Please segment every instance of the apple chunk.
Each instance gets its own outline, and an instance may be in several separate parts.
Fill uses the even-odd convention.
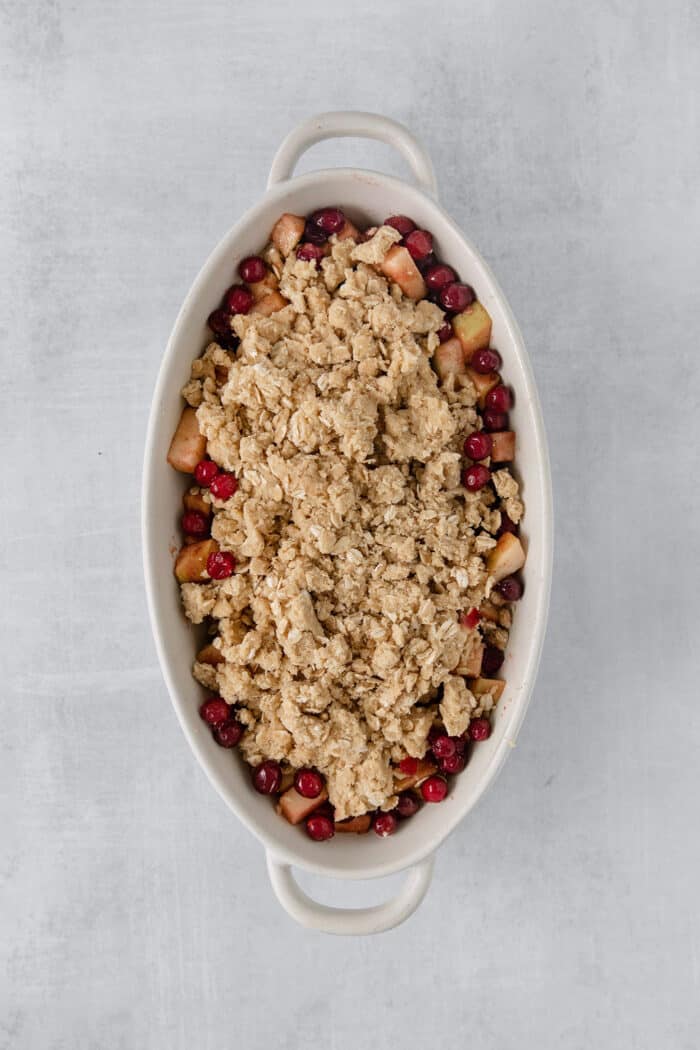
[[[294,825],[298,824],[303,820],[328,798],[325,786],[318,797],[310,799],[303,796],[292,786],[282,794],[277,805],[277,812],[283,816],[290,823]]]
[[[481,303],[477,301],[452,318],[452,326],[463,347],[467,361],[475,351],[489,346],[492,323],[490,316]]]
[[[225,661],[225,657],[219,648],[216,647],[213,643],[209,643],[197,652],[196,657],[197,661],[212,666],[216,666]]]
[[[484,408],[487,393],[501,382],[501,378],[499,374],[495,372],[490,372],[485,374],[479,373],[467,366],[465,372],[475,388],[479,407]]]
[[[385,276],[396,283],[407,297],[416,300],[424,298],[427,294],[427,289],[422,276],[407,248],[395,244],[388,252],[381,264],[381,269]]]
[[[188,491],[183,496],[183,504],[185,511],[196,511],[209,518],[212,512],[212,506],[210,502],[206,501],[202,493],[198,491]]]
[[[358,229],[347,219],[337,235],[337,240],[340,241],[347,239],[352,239],[359,242],[360,234]]]
[[[269,316],[273,313],[284,308],[289,303],[278,291],[273,290],[256,302],[254,304],[250,312],[252,314],[256,314],[264,316]]]
[[[279,283],[275,275],[270,270],[261,281],[252,283],[248,286],[253,296],[254,301],[258,302],[277,290]]]
[[[206,451],[206,437],[200,433],[195,409],[187,406],[183,411],[172,439],[167,456],[168,463],[176,470],[192,474],[198,462],[203,459]]]
[[[449,375],[459,375],[464,374],[465,370],[464,352],[460,341],[453,337],[438,346],[433,355],[433,361],[439,377],[443,380]]]
[[[525,565],[526,555],[519,538],[511,533],[504,533],[498,540],[496,546],[489,553],[487,560],[487,572],[498,582],[508,576],[517,572]]]
[[[302,240],[305,226],[305,218],[289,213],[284,213],[275,224],[271,233],[271,241],[284,257],[288,256]]]
[[[399,793],[417,786],[430,776],[437,772],[437,766],[428,759],[424,758],[418,761],[418,767],[415,774],[403,777],[395,781],[394,787],[396,792]]]
[[[371,824],[371,818],[370,814],[363,814],[363,815],[346,819],[335,823],[335,831],[341,833],[350,833],[363,834],[369,831]]]
[[[491,692],[495,703],[499,700],[507,683],[503,680],[478,677],[478,678],[468,680],[467,685],[474,696],[481,696]]]
[[[508,462],[513,460],[515,456],[515,445],[516,437],[515,432],[511,431],[491,432],[492,446],[491,458],[494,463]]]
[[[220,549],[216,540],[208,539],[183,546],[177,557],[174,569],[176,577],[179,582],[204,582],[209,579],[206,568],[208,557]]]

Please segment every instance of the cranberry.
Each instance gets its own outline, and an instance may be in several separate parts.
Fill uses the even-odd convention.
[[[298,793],[304,797],[310,799],[318,797],[323,790],[324,784],[322,776],[316,771],[311,769],[301,769],[295,774],[294,785]]]
[[[439,299],[442,306],[447,310],[453,313],[459,313],[468,307],[475,299],[475,295],[471,286],[458,282],[454,282],[445,286],[441,289]]]
[[[421,795],[426,802],[433,803],[439,803],[446,797],[448,789],[447,783],[442,776],[431,776],[425,780],[421,786]]]
[[[437,264],[437,259],[434,253],[430,252],[429,254],[418,260],[414,260],[416,264],[423,277],[426,272]],[[437,292],[433,291],[429,291],[428,294],[432,302],[437,302]]]
[[[335,832],[333,819],[329,815],[315,813],[306,820],[306,830],[309,837],[315,841],[324,841],[333,837]]]
[[[212,481],[219,471],[218,467],[212,460],[202,460],[196,466],[194,472],[195,479],[200,486],[208,488]]]
[[[307,220],[304,231],[303,240],[318,246],[323,245],[328,241],[328,234],[323,228],[308,220]]]
[[[432,752],[436,759],[441,759],[453,755],[456,750],[454,741],[451,737],[443,733],[436,737],[433,741],[431,747]]]
[[[479,624],[481,617],[477,608],[472,608],[460,617],[460,623],[468,629],[475,629]]]
[[[414,794],[406,792],[399,795],[396,810],[401,817],[407,818],[415,814],[419,808],[419,803]]]
[[[468,743],[467,734],[463,734],[460,736],[455,738],[457,754],[463,756],[466,754],[467,745]]]
[[[464,470],[462,474],[462,483],[465,488],[472,492],[478,491],[486,485],[490,481],[491,473],[487,467],[477,463]]]
[[[220,500],[228,500],[234,495],[238,487],[238,483],[234,474],[230,473],[217,473],[210,483],[210,491],[213,496]]]
[[[228,748],[233,748],[238,744],[243,734],[243,727],[237,720],[230,720],[214,728],[214,737],[216,741],[221,747]]]
[[[224,299],[224,303],[227,309],[233,314],[247,314],[253,304],[253,296],[249,289],[240,284],[236,284],[229,288],[225,294]]]
[[[217,309],[210,314],[207,320],[207,324],[213,334],[219,338],[227,339],[233,335],[230,327],[231,315],[226,311],[222,309]]]
[[[489,434],[483,431],[475,431],[466,438],[464,445],[464,452],[466,456],[473,460],[482,460],[490,456],[492,449],[492,440]]]
[[[212,579],[220,580],[230,577],[235,570],[236,564],[234,556],[230,552],[218,551],[209,555],[207,562],[207,572]]]
[[[218,726],[228,721],[230,717],[231,711],[228,703],[220,697],[210,697],[202,703],[199,709],[200,716],[206,723],[212,726]]]
[[[495,411],[491,409],[487,409],[483,414],[483,418],[484,428],[490,432],[494,432],[508,430],[508,415],[504,412]]]
[[[454,775],[462,772],[466,765],[466,760],[463,754],[456,752],[452,755],[442,758],[439,762],[439,768],[444,774]]]
[[[342,210],[338,208],[325,208],[317,211],[311,216],[309,221],[329,235],[340,232],[345,223],[345,216]]]
[[[273,760],[266,760],[255,768],[252,775],[253,785],[256,791],[262,794],[268,795],[277,792],[280,786],[282,778],[282,771],[279,763]]]
[[[409,218],[403,215],[399,215],[395,216],[391,216],[384,221],[384,224],[392,227],[400,233],[402,237],[406,237],[416,229],[415,223]]]
[[[198,537],[202,537],[207,535],[209,530],[208,519],[204,514],[198,511],[188,511],[183,514],[181,522],[183,532],[188,535]]]
[[[396,816],[393,812],[379,813],[374,819],[373,828],[376,834],[381,837],[387,837],[393,834],[396,830],[398,825],[398,821]]]
[[[334,821],[335,819],[335,807],[327,800],[326,800],[314,809],[314,815],[323,815],[328,817]]]
[[[438,331],[437,333],[440,343],[444,343],[449,339],[454,337],[454,331],[451,324],[449,322],[445,322]]]
[[[523,589],[522,583],[518,577],[512,575],[504,578],[497,584],[495,589],[509,602],[513,602],[517,601],[522,597]]]
[[[429,289],[438,291],[448,284],[453,283],[456,279],[456,273],[452,268],[444,264],[438,264],[432,266],[425,271],[424,276],[425,282]]]
[[[499,384],[487,393],[485,399],[485,403],[486,409],[501,413],[507,413],[512,406],[512,395],[510,389],[503,384]]]
[[[478,742],[488,739],[491,733],[491,726],[490,721],[486,718],[476,718],[471,721],[468,730],[471,740]]]
[[[504,655],[503,651],[492,645],[486,645],[483,652],[481,669],[483,677],[490,677],[500,669],[504,660]]]
[[[312,261],[318,263],[324,256],[324,249],[319,245],[314,244],[310,242],[305,242],[298,247],[296,254],[297,259],[304,261]]]
[[[433,240],[432,236],[428,231],[422,230],[414,230],[405,237],[405,245],[414,260],[421,260],[432,252]]]
[[[479,374],[487,374],[491,372],[498,372],[502,365],[502,359],[500,354],[495,349],[482,348],[473,353],[469,362],[470,367]]]
[[[242,279],[248,283],[256,283],[262,281],[265,277],[267,273],[267,268],[263,259],[258,256],[250,256],[243,259],[239,265],[238,271]]]
[[[400,771],[404,773],[407,776],[412,776],[418,771],[418,759],[412,756],[408,756],[400,761],[399,766]]]
[[[518,530],[518,525],[512,521],[505,511],[501,511],[501,523],[497,533],[499,537],[507,532],[510,533],[517,534]]]

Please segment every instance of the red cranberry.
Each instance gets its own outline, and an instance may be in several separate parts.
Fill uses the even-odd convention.
[[[518,577],[512,575],[504,578],[497,584],[495,589],[509,602],[513,602],[517,601],[522,597],[523,589],[522,583]]]
[[[427,231],[423,230],[414,230],[405,237],[405,245],[414,260],[421,260],[432,252],[433,239],[431,234]]]
[[[321,794],[324,784],[322,776],[316,771],[311,769],[304,769],[297,771],[295,776],[294,785],[298,793],[304,797],[310,799],[316,798]]]
[[[233,314],[247,314],[253,304],[253,296],[249,289],[241,285],[237,284],[229,288],[224,297],[224,303],[226,308]]]
[[[455,739],[456,741],[456,750],[458,755],[465,756],[467,748],[468,742],[468,734],[463,734]]]
[[[338,233],[344,225],[346,220],[343,211],[338,208],[325,208],[314,212],[309,221],[324,231],[328,235]]]
[[[250,256],[243,259],[239,265],[238,270],[241,277],[246,283],[256,283],[262,281],[267,274],[267,268],[263,259],[258,256]]]
[[[439,803],[446,797],[448,789],[447,783],[442,776],[431,776],[423,782],[420,789],[422,797],[426,802],[433,803]]]
[[[419,803],[414,794],[406,792],[399,795],[396,810],[401,817],[407,818],[415,814],[419,808]]]
[[[444,264],[438,264],[432,266],[425,271],[424,276],[425,282],[429,289],[437,291],[456,280],[456,273],[452,268]]]
[[[238,483],[236,477],[231,473],[217,473],[210,483],[210,491],[213,496],[220,500],[228,500],[234,495],[238,487]]]
[[[418,260],[414,260],[416,264],[423,277],[426,272],[437,264],[437,259],[434,253],[430,252],[429,254]],[[432,302],[437,302],[437,292],[429,290],[428,295]]]
[[[221,747],[228,748],[233,748],[238,744],[243,734],[243,726],[235,720],[231,720],[214,728],[214,737],[216,741]]]
[[[507,413],[512,406],[512,395],[510,389],[503,384],[499,384],[487,393],[485,399],[485,403],[486,409],[501,413]]]
[[[439,298],[442,306],[447,310],[453,313],[459,313],[468,307],[475,299],[475,295],[473,289],[468,285],[458,282],[454,282],[445,286],[441,289]]]
[[[266,760],[255,768],[252,775],[253,785],[256,791],[262,794],[268,795],[277,792],[280,786],[282,778],[282,772],[279,763],[273,760]]]
[[[312,261],[318,263],[324,256],[324,249],[319,245],[314,244],[310,242],[305,242],[298,247],[296,254],[297,259],[304,261]]]
[[[486,718],[476,718],[471,721],[469,725],[468,732],[471,739],[476,742],[488,739],[491,733],[491,726],[490,721]]]
[[[485,677],[490,677],[500,669],[504,661],[504,655],[503,651],[492,645],[486,645],[482,657],[482,675]]]
[[[418,771],[418,759],[411,756],[407,756],[399,762],[399,770],[407,776],[412,776]]]
[[[466,765],[466,758],[456,751],[453,755],[442,758],[439,762],[439,767],[442,772],[449,775],[455,775],[463,771]]]
[[[207,324],[211,331],[217,338],[228,339],[232,334],[230,323],[231,319],[231,315],[226,311],[222,309],[217,309],[210,314],[207,320]]]
[[[228,703],[220,697],[210,697],[202,703],[199,709],[200,716],[206,723],[212,726],[218,726],[228,721],[231,713],[231,710]]]
[[[506,532],[510,533],[517,534],[518,530],[518,525],[512,521],[505,511],[501,511],[501,523],[497,533],[498,538]]]
[[[196,466],[194,472],[195,479],[200,486],[208,488],[212,481],[219,471],[218,465],[210,460],[202,460]]]
[[[481,618],[479,611],[475,608],[471,608],[468,612],[463,614],[460,618],[460,623],[468,629],[473,630],[478,626]]]
[[[306,821],[306,830],[309,837],[315,841],[324,841],[333,837],[335,833],[334,823],[332,818],[324,814],[314,813]]]
[[[198,511],[188,511],[183,514],[181,522],[183,532],[188,535],[198,537],[202,537],[207,535],[209,530],[208,518],[202,513]]]
[[[449,339],[454,337],[454,331],[451,324],[449,322],[445,322],[438,331],[437,333],[440,343],[444,343]]]
[[[219,580],[227,578],[231,576],[235,570],[236,564],[234,556],[230,552],[218,551],[209,555],[207,562],[207,573],[213,579]]]
[[[391,216],[384,221],[384,224],[392,227],[400,233],[402,237],[406,237],[416,229],[415,223],[409,218],[403,215],[399,215],[395,216]]]
[[[479,374],[487,374],[491,372],[498,372],[502,365],[502,359],[500,354],[495,349],[482,348],[474,352],[471,357],[469,363],[470,367]]]
[[[508,415],[504,412],[495,411],[491,409],[486,409],[483,414],[483,421],[485,430],[492,432],[497,432],[509,429],[508,422]]]
[[[453,755],[456,750],[455,743],[451,737],[443,733],[435,738],[432,743],[431,748],[433,754],[437,759],[441,759]]]
[[[396,816],[393,812],[379,813],[374,820],[373,827],[376,834],[381,837],[387,837],[393,834],[396,830],[398,825],[398,821]]]
[[[333,805],[327,800],[326,800],[314,809],[314,815],[321,815],[329,817],[333,822],[335,819],[335,810]]]
[[[464,452],[466,456],[473,460],[482,460],[490,456],[492,449],[492,440],[489,434],[483,431],[475,431],[466,438],[464,445]]]
[[[318,246],[323,245],[327,242],[329,234],[324,229],[307,219],[304,231],[303,240]]]
[[[490,481],[491,473],[488,468],[481,464],[477,463],[464,470],[462,474],[462,483],[465,488],[472,492],[478,491],[486,485]]]

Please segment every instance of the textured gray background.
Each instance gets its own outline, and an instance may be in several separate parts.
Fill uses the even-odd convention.
[[[700,329],[698,67],[700,20],[696,3],[500,2],[426,4],[415,0],[273,3],[3,0],[0,27],[0,196],[3,467],[0,652],[4,678],[0,765],[1,823],[0,1048],[127,1050],[465,1045],[493,1050],[696,1049],[700,1041],[700,921],[698,917],[698,665]],[[167,334],[191,278],[222,233],[261,192],[273,152],[291,126],[314,111],[335,107],[382,110],[408,123],[433,152],[445,205],[494,265],[522,325],[539,381],[550,435],[557,510],[557,556],[550,630],[534,704],[515,753],[495,789],[440,853],[432,895],[406,926],[375,940],[339,940],[300,930],[278,908],[267,885],[262,850],[225,810],[192,760],[169,706],[147,625],[141,578],[137,507],[142,446],[151,390]],[[316,148],[305,165],[339,161],[403,171],[385,147],[346,142]],[[308,883],[329,902],[377,899],[385,888]]]

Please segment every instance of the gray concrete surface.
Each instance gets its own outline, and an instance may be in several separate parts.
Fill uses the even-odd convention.
[[[179,1050],[463,1046],[493,1050],[696,1050],[700,1040],[698,592],[700,588],[699,142],[698,119],[700,16],[694,3],[449,2],[265,3],[7,0],[0,5],[0,199],[3,465],[0,786],[0,1050]],[[338,940],[300,930],[279,910],[267,884],[261,848],[226,812],[195,765],[172,715],[147,626],[141,576],[137,506],[146,413],[164,341],[192,277],[220,235],[262,191],[272,154],[289,127],[315,110],[373,108],[405,121],[432,150],[446,206],[491,261],[521,322],[540,384],[551,443],[557,513],[557,551],[551,622],[536,698],[512,759],[494,790],[441,851],[433,890],[418,914],[400,930],[372,940]],[[402,172],[401,162],[382,146],[344,142],[316,148],[305,164],[345,162]],[[377,900],[385,888],[306,882],[327,901]]]

